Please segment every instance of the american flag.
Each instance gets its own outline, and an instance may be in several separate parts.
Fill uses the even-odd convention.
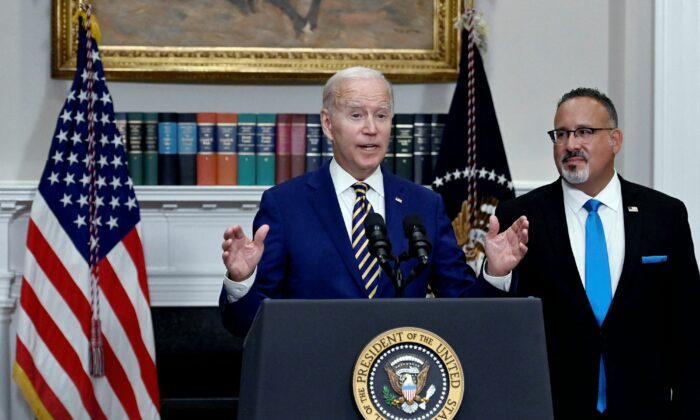
[[[58,118],[47,161],[32,206],[28,229],[24,270],[17,321],[16,359],[14,365],[14,378],[37,418],[159,418],[159,394],[155,363],[155,352],[138,204],[126,165],[125,141],[115,126],[113,103],[107,87],[97,45],[83,26],[79,24],[78,65],[71,89]]]

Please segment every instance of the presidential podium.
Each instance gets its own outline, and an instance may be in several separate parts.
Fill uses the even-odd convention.
[[[362,416],[355,402],[357,398],[375,403],[382,411],[371,417],[420,418],[440,417],[450,414],[459,419],[552,419],[552,409],[541,301],[535,298],[491,298],[485,299],[291,300],[265,300],[244,343],[238,419],[314,418],[356,419]],[[451,397],[440,389],[440,384],[462,386],[460,409],[453,413],[448,410]],[[414,396],[419,393],[428,403],[412,413],[400,411],[401,402]],[[376,396],[367,395],[367,389],[358,389],[358,383],[372,373],[370,386],[377,389]],[[431,337],[408,343],[414,329],[429,332]],[[416,373],[427,365],[431,365],[431,380]],[[452,351],[461,365],[461,376],[457,377]],[[390,386],[392,373],[402,382]],[[401,357],[402,350],[410,350],[418,353]],[[402,394],[401,384],[414,392]],[[429,410],[442,398],[442,406]]]

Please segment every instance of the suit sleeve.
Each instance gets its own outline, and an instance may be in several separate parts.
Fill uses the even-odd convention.
[[[452,226],[446,214],[442,198],[437,195],[437,200],[435,218],[436,232],[432,255],[433,261],[433,272],[430,280],[431,288],[437,297],[452,297],[469,296],[469,290],[476,280],[474,272],[465,262],[464,254],[458,246]]]
[[[673,314],[672,321],[674,325],[670,326],[674,339],[674,353],[672,360],[674,364],[673,375],[673,394],[674,418],[681,419],[700,419],[700,406],[697,401],[700,391],[700,314],[700,276],[694,253],[694,248],[689,225],[687,211],[684,205],[680,202],[680,211],[673,213],[677,215],[676,231],[674,235],[675,244],[673,254],[669,256],[669,260],[673,265],[673,278],[675,279],[673,291]]]
[[[512,275],[510,291],[506,292],[495,287],[487,281],[484,277],[482,269],[473,285],[468,292],[469,297],[512,297],[516,295],[518,280],[517,271],[513,271]],[[501,232],[508,228],[512,224],[515,219],[506,212],[503,211],[503,203],[496,208],[496,217],[498,218]]]
[[[286,269],[286,246],[282,215],[273,194],[266,191],[262,197],[259,209],[252,224],[254,233],[264,224],[268,224],[270,229],[264,243],[264,250],[262,258],[257,268],[257,272],[255,281],[249,292],[241,299],[233,303],[228,302],[226,289],[222,289],[219,301],[219,305],[224,326],[235,335],[241,337],[245,336],[256,314],[262,300],[269,298],[277,298],[282,297],[282,282],[285,277]]]

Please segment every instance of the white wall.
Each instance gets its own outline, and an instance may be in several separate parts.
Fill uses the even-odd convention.
[[[697,121],[700,116],[700,34],[698,26],[700,19],[700,3],[692,0],[656,0],[656,54],[655,58],[654,169],[653,187],[682,200],[689,211],[689,222],[694,240],[696,259],[700,260],[700,166],[696,160],[700,150]]]
[[[626,178],[651,185],[651,146],[652,50],[653,0],[647,0],[543,0],[533,1],[511,0],[476,0],[476,7],[483,11],[490,29],[488,53],[484,57],[512,173],[516,183],[542,184],[556,178],[556,172],[551,161],[551,147],[544,132],[551,128],[556,101],[566,90],[583,85],[594,86],[610,93],[624,117],[620,123],[628,132],[626,147],[617,165]],[[0,67],[0,128],[0,146],[3,151],[0,182],[35,181],[40,176],[56,120],[69,86],[69,81],[50,79],[50,2],[38,0],[6,2],[0,15],[0,48],[3,52]],[[178,111],[317,112],[320,106],[320,86],[264,86],[165,84],[109,82],[116,109],[126,111]],[[455,84],[442,84],[396,85],[397,112],[447,112]]]

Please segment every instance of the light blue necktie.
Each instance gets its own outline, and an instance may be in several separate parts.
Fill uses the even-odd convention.
[[[602,223],[597,211],[602,203],[594,199],[590,199],[584,204],[584,208],[589,212],[586,221],[585,273],[585,285],[586,293],[598,323],[601,327],[612,300],[612,295],[609,263],[605,236]],[[600,364],[597,409],[602,413],[606,407],[606,383],[603,359],[601,354]]]

